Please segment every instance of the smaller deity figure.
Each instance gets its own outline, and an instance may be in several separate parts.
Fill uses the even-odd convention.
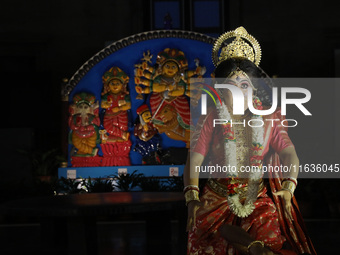
[[[166,92],[168,96],[175,97],[185,95],[191,98],[193,103],[197,103],[200,98],[202,91],[199,89],[203,86],[198,78],[202,78],[207,68],[199,66],[199,60],[195,58],[196,70],[188,70],[188,62],[183,52],[176,49],[167,48],[158,54],[155,67],[149,65],[153,56],[149,50],[147,53],[143,53],[142,63],[136,65],[135,74],[136,92],[139,94],[159,93]],[[137,96],[137,99],[142,99],[142,96]]]
[[[129,93],[126,88],[129,78],[124,71],[123,71],[118,67],[112,67],[102,76],[104,86],[103,88],[101,106],[105,111],[103,119],[103,124],[104,130],[100,130],[102,143],[101,146],[103,153],[102,166],[125,166],[130,165],[130,161],[129,154],[131,145],[131,141],[129,140],[128,123],[128,110],[131,109],[131,105]]]
[[[99,105],[94,95],[83,92],[82,93],[76,94],[73,99],[73,104],[69,108],[70,116],[68,122],[70,129],[70,142],[74,147],[73,157],[92,157],[96,155],[98,150],[97,146],[100,142],[99,135],[99,128],[100,122],[98,114],[99,110]]]
[[[161,163],[160,158],[158,154],[160,147],[160,138],[157,130],[154,126],[150,121],[152,117],[149,109],[147,105],[143,103],[137,110],[137,114],[140,116],[134,128],[134,134],[137,138],[136,143],[134,150],[138,152],[142,155],[143,159],[143,164],[148,164],[152,165]]]
[[[111,142],[123,142],[129,140],[128,123],[128,117],[127,110],[131,109],[131,105],[130,98],[129,94],[126,88],[129,78],[120,68],[116,67],[112,67],[104,74],[103,79],[104,88],[102,94],[102,98],[101,107],[106,110],[104,115],[103,124],[106,131],[109,135],[102,138],[102,143]]]

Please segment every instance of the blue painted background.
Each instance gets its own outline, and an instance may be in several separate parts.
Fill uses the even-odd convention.
[[[175,48],[184,52],[188,62],[190,71],[196,68],[194,61],[195,57],[200,60],[200,65],[205,66],[207,69],[205,76],[209,77],[214,68],[211,58],[211,53],[213,45],[195,40],[178,38],[162,38],[144,41],[130,45],[115,52],[105,58],[93,67],[80,81],[75,88],[71,91],[69,99],[72,103],[73,96],[82,91],[94,94],[100,103],[101,94],[103,86],[102,81],[102,75],[113,66],[117,66],[123,70],[130,78],[128,89],[130,92],[132,106],[130,112],[130,125],[129,130],[132,143],[130,154],[131,162],[132,165],[141,165],[141,157],[139,153],[133,151],[135,143],[135,138],[133,135],[133,124],[137,118],[136,109],[141,105],[147,101],[148,95],[144,95],[144,100],[137,100],[136,98],[137,94],[135,90],[134,75],[135,64],[141,63],[141,58],[143,58],[143,52],[149,50],[153,56],[152,60],[154,64],[158,53],[166,48]],[[161,135],[162,143],[162,148],[177,147],[185,147],[184,142],[172,140],[164,134]],[[69,145],[69,152],[71,148],[71,145]]]

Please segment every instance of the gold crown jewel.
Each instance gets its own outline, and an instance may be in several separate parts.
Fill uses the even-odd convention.
[[[223,34],[217,39],[214,45],[212,53],[212,60],[216,68],[222,61],[232,58],[244,58],[249,60],[253,62],[257,66],[259,65],[261,58],[261,49],[259,44],[255,38],[249,34],[244,27],[239,27],[233,31],[230,31]],[[236,38],[232,42],[228,43],[226,42],[231,38]]]

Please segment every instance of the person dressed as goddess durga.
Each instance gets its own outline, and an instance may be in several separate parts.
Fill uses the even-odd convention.
[[[224,89],[219,90],[223,103],[216,108],[208,110],[207,115],[202,115],[198,122],[191,140],[190,152],[184,172],[184,193],[188,210],[188,220],[187,224],[188,240],[187,254],[211,254],[220,255],[249,254],[253,255],[264,254],[270,255],[275,254],[316,254],[311,241],[306,232],[304,224],[293,192],[297,186],[297,171],[285,174],[268,172],[268,179],[263,175],[262,166],[293,166],[298,167],[299,163],[295,148],[284,127],[277,121],[273,122],[264,120],[275,119],[284,120],[279,109],[267,116],[256,115],[248,110],[248,93],[252,93],[252,104],[254,108],[260,110],[270,106],[270,99],[266,92],[270,83],[262,82],[266,75],[259,66],[261,51],[258,42],[242,26],[235,30],[225,33],[216,41],[213,51],[213,60],[216,67],[214,74],[215,78],[222,78],[224,84],[236,86],[244,94],[245,106],[245,115],[233,115],[233,98],[230,90]],[[237,170],[224,173],[211,173],[203,189],[199,190],[199,171],[195,170],[207,163],[211,165],[229,166]],[[213,119],[237,120],[237,122],[262,121],[265,125],[233,125],[229,122],[223,125],[213,125]],[[247,166],[258,171],[241,172],[239,170]]]

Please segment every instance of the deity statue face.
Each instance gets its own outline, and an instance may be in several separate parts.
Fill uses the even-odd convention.
[[[172,77],[179,71],[179,67],[178,67],[177,63],[176,63],[173,61],[167,61],[167,62],[163,64],[162,69],[162,73],[167,77]]]
[[[81,103],[77,105],[76,108],[77,113],[78,113],[83,116],[87,116],[86,115],[91,113],[91,108],[88,104],[84,103]]]
[[[122,91],[123,87],[123,83],[120,80],[116,79],[111,79],[108,84],[110,89],[110,92],[114,94],[116,94]]]
[[[149,111],[144,111],[141,115],[142,118],[145,123],[149,123],[151,119],[152,115],[151,117],[151,112]]]
[[[244,96],[244,110],[248,109],[248,88],[251,87],[253,88],[253,94],[254,92],[254,87],[251,81],[247,75],[242,71],[237,71],[225,80],[225,83],[228,84],[236,86],[241,89],[242,92]],[[232,107],[233,103],[233,98],[231,93],[230,90],[224,89],[222,89],[222,92],[223,98],[225,102],[228,106]]]

